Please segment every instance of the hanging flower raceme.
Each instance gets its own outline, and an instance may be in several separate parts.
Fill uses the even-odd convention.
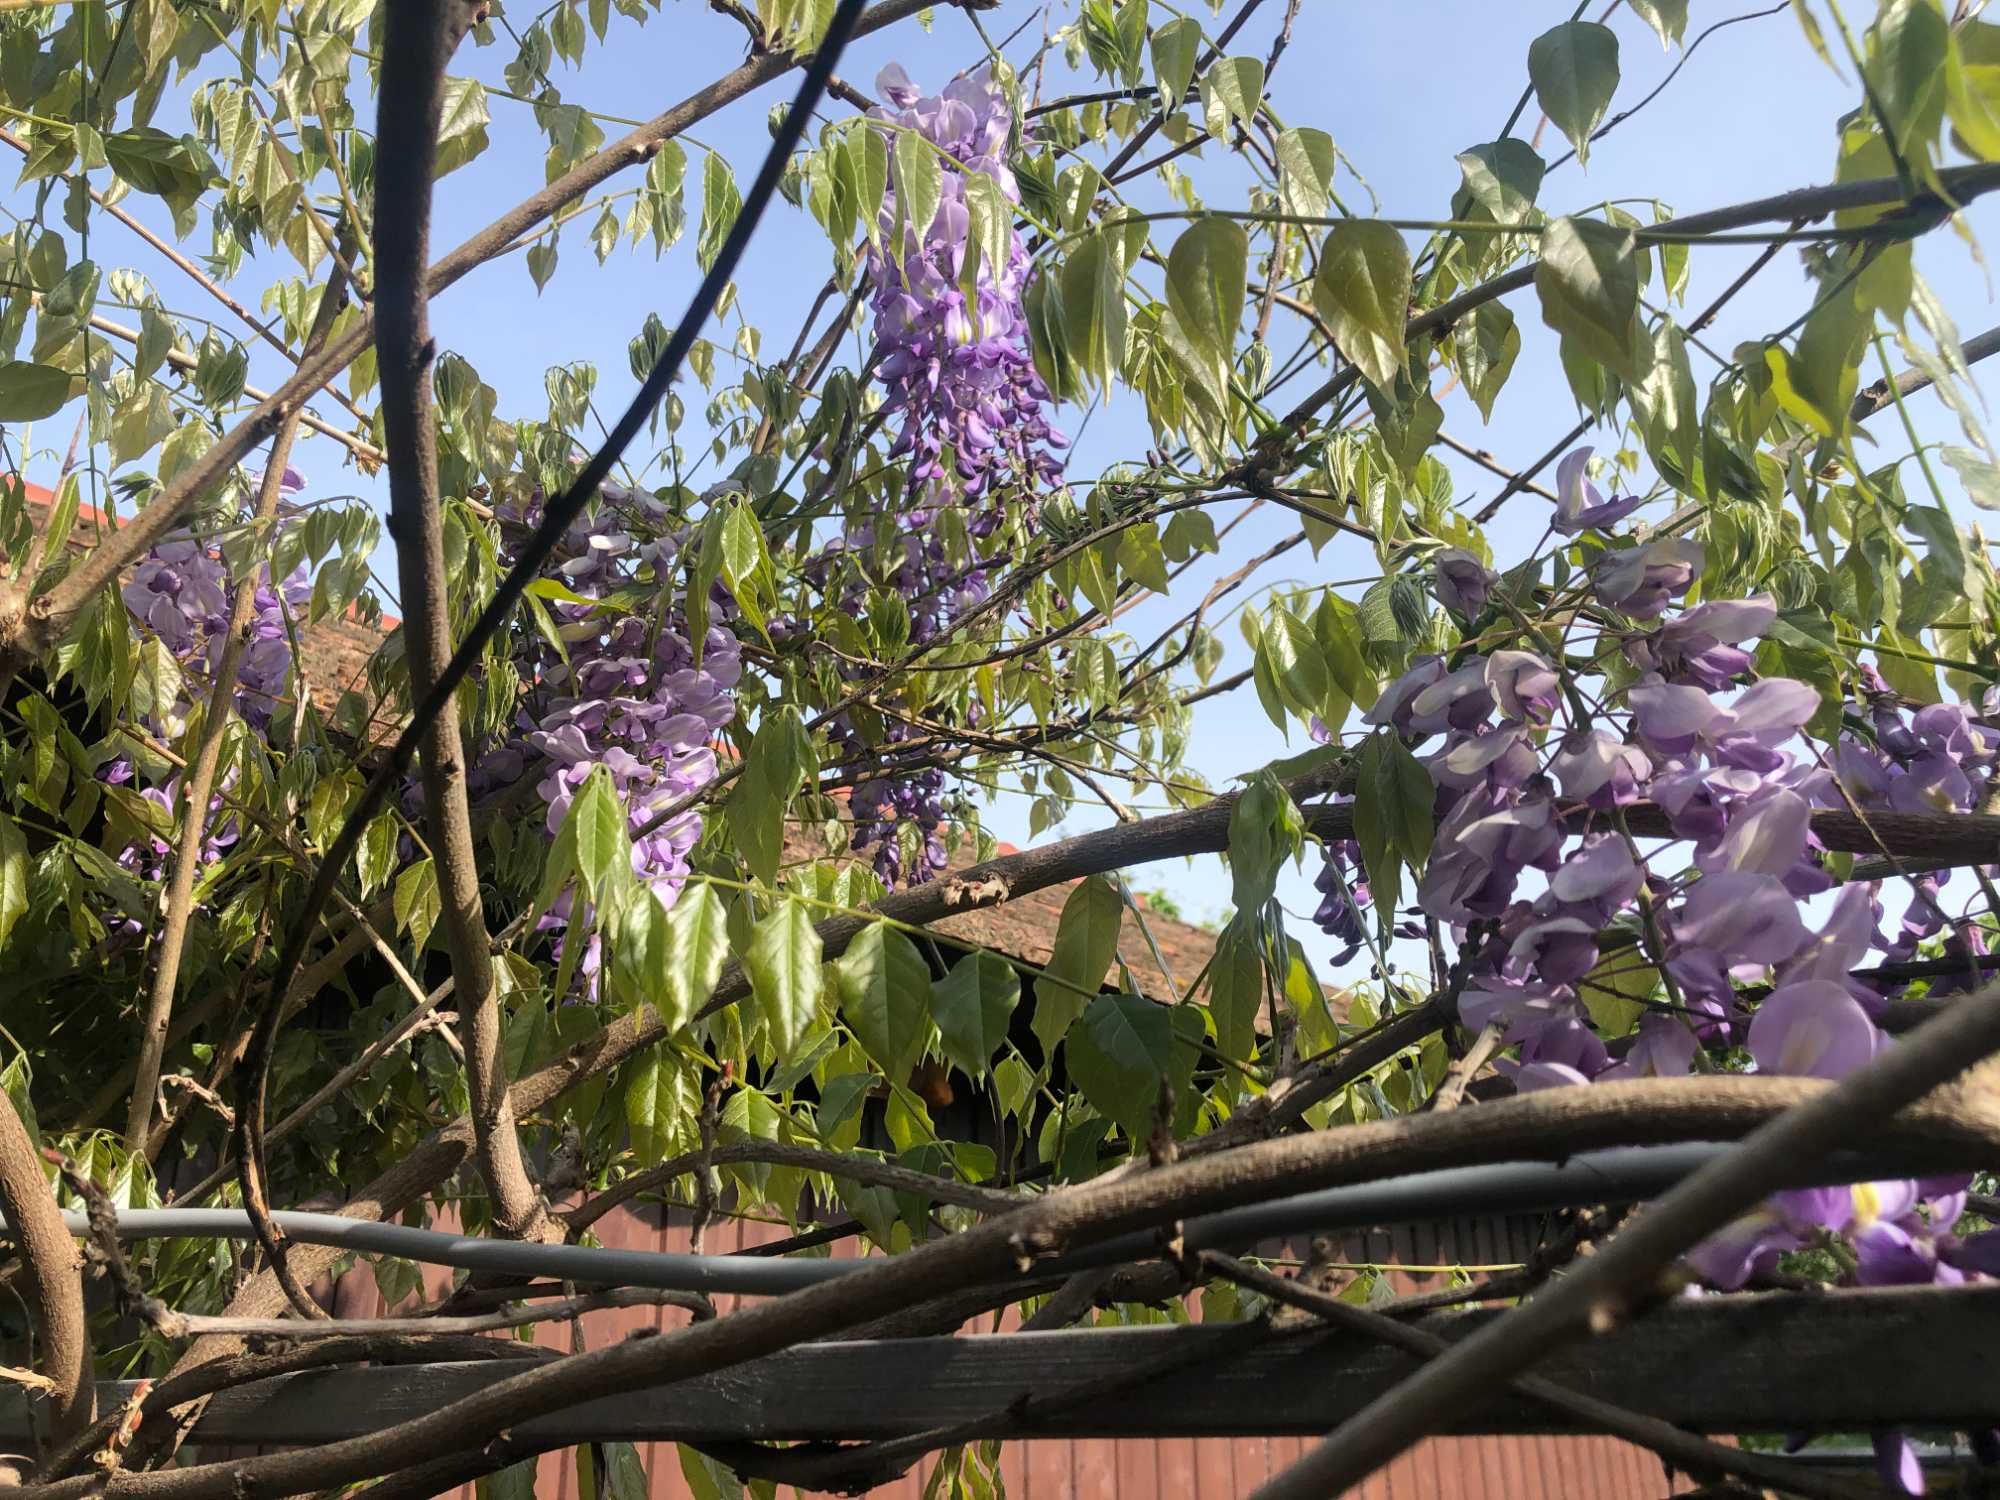
[[[575,522],[548,570],[569,593],[601,603],[562,599],[547,602],[562,650],[537,635],[521,635],[515,663],[525,688],[512,733],[480,757],[472,778],[475,794],[486,794],[533,776],[549,836],[559,833],[576,794],[594,769],[604,766],[627,813],[634,875],[667,907],[675,903],[689,873],[689,856],[703,829],[702,814],[690,808],[651,828],[659,814],[713,782],[719,769],[711,741],[735,716],[734,690],[743,670],[737,636],[716,624],[705,629],[698,663],[683,607],[668,592],[669,565],[679,549],[664,506],[648,493],[606,486],[599,501]],[[503,553],[539,517],[535,505],[519,516],[503,516]],[[572,892],[563,893],[542,920],[543,929],[564,930],[573,918]],[[579,969],[588,982],[597,970],[598,940],[594,934]]]
[[[910,132],[938,153],[941,198],[929,224],[911,224],[891,184],[879,213],[882,248],[870,250],[868,261],[880,377],[887,389],[889,407],[901,421],[893,453],[909,456],[916,507],[905,521],[920,528],[929,510],[950,503],[973,503],[1061,484],[1062,464],[1055,455],[1068,441],[1049,421],[1050,395],[1033,367],[1022,300],[1030,259],[1008,216],[1006,256],[997,263],[981,255],[969,298],[962,279],[974,224],[965,193],[968,174],[990,176],[1009,205],[1019,202],[1019,190],[1005,158],[1012,122],[1007,98],[986,70],[955,79],[937,96],[923,96],[901,67],[892,64],[877,77],[877,90],[890,102],[869,112],[892,136]],[[974,504],[973,531],[980,535],[998,521],[997,510]]]
[[[854,522],[808,563],[808,575],[836,591],[839,606],[859,615],[873,587],[902,600],[915,645],[935,640],[990,594],[989,564],[978,556],[955,560],[938,533],[935,516],[946,507],[962,507],[973,543],[993,536],[1008,501],[1021,501],[1032,515],[1041,494],[1061,483],[1066,439],[1051,423],[1052,398],[1032,365],[1023,300],[1030,259],[1008,213],[1004,213],[1005,256],[978,253],[966,184],[981,175],[991,179],[1004,206],[1019,203],[1019,191],[1005,156],[1013,121],[1006,96],[985,70],[955,79],[937,96],[924,96],[899,65],[890,65],[876,80],[886,104],[869,112],[895,155],[899,139],[913,138],[936,155],[939,201],[927,224],[914,223],[891,181],[878,214],[879,241],[866,260],[876,343],[875,369],[897,428],[891,456],[908,459],[907,509],[885,520]],[[906,759],[894,749],[907,729],[892,727],[886,743],[870,744],[845,718],[828,725],[829,736],[855,760],[877,764],[852,795],[853,848],[872,851],[875,871],[890,886],[930,880],[944,868],[945,777],[936,768],[897,769]],[[978,260],[968,285],[967,256]]]

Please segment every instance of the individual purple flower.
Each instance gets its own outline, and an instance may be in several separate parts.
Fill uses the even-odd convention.
[[[1554,669],[1538,654],[1518,650],[1499,650],[1485,659],[1485,678],[1488,691],[1502,718],[1520,723],[1546,724],[1552,720],[1558,701],[1559,679]]]
[[[1592,914],[1600,921],[1606,921],[1636,896],[1644,877],[1625,839],[1615,835],[1599,835],[1589,838],[1550,876],[1549,893],[1566,911]]]
[[[1446,547],[1440,550],[1433,557],[1432,593],[1447,610],[1467,621],[1473,620],[1484,611],[1491,589],[1498,583],[1498,574],[1488,568],[1473,554],[1462,549]]]
[[[1873,1434],[1871,1439],[1875,1455],[1877,1473],[1886,1487],[1898,1493],[1919,1497],[1927,1492],[1920,1460],[1906,1434],[1900,1429],[1887,1429]]]
[[[1642,750],[1600,732],[1575,732],[1565,739],[1551,766],[1565,796],[1601,810],[1641,800],[1643,786],[1653,767]]]
[[[1599,924],[1576,916],[1561,915],[1538,920],[1513,937],[1508,954],[1509,969],[1535,974],[1549,984],[1574,984],[1592,971],[1598,960],[1597,932]]]
[[[1699,687],[1669,684],[1657,678],[1646,678],[1627,689],[1626,699],[1632,711],[1634,727],[1647,745],[1669,758],[1685,756],[1692,752],[1723,710]]]
[[[1538,761],[1527,730],[1519,726],[1505,726],[1453,740],[1425,762],[1436,785],[1459,792],[1478,786],[1506,790],[1517,789],[1538,772]]]
[[[1738,1291],[1754,1277],[1767,1275],[1776,1270],[1781,1255],[1804,1247],[1806,1239],[1775,1206],[1767,1204],[1735,1220],[1700,1243],[1685,1258],[1704,1282],[1723,1291]]]
[[[1704,871],[1732,870],[1785,877],[1805,857],[1810,830],[1811,808],[1804,798],[1784,787],[1768,787],[1733,807],[1723,836],[1697,852],[1696,865]]]
[[[1614,498],[1606,502],[1586,477],[1587,467],[1594,450],[1586,447],[1570,453],[1558,464],[1556,508],[1551,524],[1559,534],[1574,536],[1585,530],[1604,530],[1635,510],[1644,502],[1641,497]]]
[[[1749,599],[1709,601],[1690,609],[1648,634],[1626,638],[1624,649],[1629,661],[1643,673],[1655,673],[1668,682],[1718,691],[1752,669],[1753,656],[1740,649],[1739,642],[1762,635],[1776,619],[1777,609],[1774,599],[1761,595]]]
[[[1795,737],[1820,709],[1819,693],[1808,684],[1787,678],[1765,678],[1749,686],[1729,707],[1718,712],[1702,727],[1701,736],[1717,761],[1760,771],[1777,770],[1790,763],[1778,747]]]
[[[1838,1079],[1871,1061],[1878,1049],[1881,1036],[1872,1020],[1844,986],[1827,980],[1807,980],[1778,987],[1760,1005],[1748,1031],[1747,1046],[1762,1073]]]
[[[1649,1013],[1641,1017],[1629,1050],[1621,1061],[1601,1075],[1604,1080],[1656,1077],[1685,1077],[1691,1069],[1699,1043],[1695,1030],[1679,1015]]]
[[[1599,602],[1639,620],[1651,620],[1664,612],[1669,603],[1685,594],[1702,571],[1705,553],[1701,543],[1677,537],[1601,554],[1592,565],[1590,577]]]

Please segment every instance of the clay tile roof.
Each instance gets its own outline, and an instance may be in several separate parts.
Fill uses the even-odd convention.
[[[1124,915],[1116,957],[1129,970],[1140,992],[1155,1000],[1183,998],[1210,959],[1216,945],[1215,934],[1149,910],[1141,923],[1128,907]],[[997,950],[1040,967],[1050,959],[1063,907],[1076,882],[1036,891],[1001,906],[957,914],[930,925],[940,933]]]

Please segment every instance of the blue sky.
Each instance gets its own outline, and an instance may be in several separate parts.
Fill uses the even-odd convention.
[[[1285,121],[1327,129],[1380,197],[1385,216],[1443,218],[1459,176],[1454,154],[1495,136],[1525,84],[1528,43],[1570,14],[1568,5],[1437,0],[1395,6],[1307,2],[1270,94]],[[1784,9],[1709,37],[1660,99],[1593,148],[1587,173],[1573,162],[1549,175],[1539,201],[1550,212],[1583,211],[1606,198],[1652,197],[1687,212],[1832,178],[1836,118],[1858,98],[1852,79],[1836,77],[1812,53]],[[538,296],[520,255],[482,268],[436,301],[432,324],[441,345],[467,356],[502,394],[503,411],[540,412],[544,368],[579,358],[597,363],[599,410],[618,410],[633,389],[625,347],[650,311],[674,323],[694,288],[693,229],[664,261],[620,247],[601,269],[586,241],[591,214],[568,227],[558,276]],[[742,60],[743,32],[694,0],[673,0],[644,28],[616,16],[610,46],[591,46],[581,75],[554,63],[555,81],[571,99],[614,114],[649,117]],[[1488,425],[1461,392],[1445,398],[1445,430],[1517,467],[1538,456],[1575,423],[1575,409],[1530,294],[1514,301],[1526,347]],[[826,240],[810,217],[781,203],[761,228],[738,281],[744,315],[762,329],[767,356],[785,348],[829,268]],[[490,151],[440,184],[432,252],[441,253],[541,183],[543,142],[527,106],[493,97]],[[961,11],[941,7],[928,34],[910,23],[856,44],[840,72],[864,88],[891,59],[931,89],[980,59],[984,49]],[[1289,751],[1247,691],[1199,707],[1190,760],[1215,786]],[[1796,253],[1784,251],[1726,312],[1707,338],[1717,350],[1783,325],[1806,305]],[[1938,233],[1918,247],[1918,264],[1968,337],[1994,322],[1987,275],[1961,240]],[[719,150],[747,178],[768,143],[766,112],[797,87],[794,73],[700,125],[690,143],[690,187],[699,182],[699,144]],[[1233,534],[1224,560],[1189,572],[1170,609],[1150,604],[1123,622],[1140,639],[1186,609],[1215,574],[1293,530],[1282,515],[1258,515]],[[1124,393],[1092,417],[1073,454],[1072,473],[1083,478],[1148,444],[1139,398]],[[1623,6],[1607,18],[1621,40],[1622,80],[1611,114],[1635,104],[1679,58]],[[1165,888],[1193,916],[1214,916],[1227,905],[1228,881],[1214,857],[1133,872],[1140,889]],[[1377,572],[1365,550],[1337,539],[1319,556],[1290,553],[1266,582],[1321,582]],[[103,227],[100,256],[146,269],[174,306],[193,307],[200,297],[115,226]],[[379,498],[380,486],[342,470],[340,449],[315,437],[297,455],[317,494],[349,490]],[[1490,536],[1503,563],[1540,537],[1547,502],[1519,496]],[[1697,249],[1688,304],[1702,306],[1744,266],[1753,249]],[[1189,169],[1218,206],[1241,178],[1218,147]],[[1004,796],[983,814],[1000,838],[1027,843],[1026,801]],[[463,51],[458,68],[497,85],[513,47]],[[1477,505],[1499,481],[1442,451],[1462,497]],[[1927,438],[1956,440],[1956,425],[1928,395],[1912,403]],[[1282,5],[1270,0],[1236,49],[1262,57]],[[998,39],[1035,11],[1021,0],[1008,0],[981,19]],[[1301,917],[1312,909],[1311,861],[1280,893]],[[1695,0],[1687,35],[1746,8]],[[1873,422],[1884,455],[1907,447],[1890,413]],[[1080,832],[1109,820],[1081,804],[1061,833]],[[1994,209],[1976,208],[1970,219],[1983,240],[1993,240]],[[1233,621],[1223,631],[1232,672],[1244,656]],[[275,358],[253,353],[253,379],[276,380]],[[1551,126],[1540,140],[1545,159],[1566,148]],[[1059,57],[1050,66],[1048,94],[1066,91]],[[688,435],[700,421],[698,393],[689,392]],[[1539,113],[1531,103],[1516,133],[1533,133]],[[1694,354],[1698,384],[1714,370]],[[1309,932],[1316,958],[1328,947]]]

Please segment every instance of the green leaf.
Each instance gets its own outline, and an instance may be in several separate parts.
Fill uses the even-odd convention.
[[[1875,99],[1886,117],[1885,124],[1905,159],[1925,160],[1935,145],[1945,106],[1950,28],[1938,0],[1888,0],[1869,33],[1870,53],[1868,72]]]
[[[1162,111],[1170,113],[1183,101],[1192,83],[1201,39],[1200,23],[1191,17],[1182,16],[1161,25],[1153,31],[1150,40],[1150,52],[1160,91]]]
[[[1168,522],[1161,536],[1162,550],[1166,557],[1177,564],[1186,561],[1196,553],[1214,554],[1219,545],[1213,520],[1203,509],[1191,508],[1175,512]]]
[[[727,805],[729,828],[752,876],[765,884],[774,884],[781,860],[784,822],[788,809],[801,788],[817,775],[817,766],[809,735],[796,708],[788,705],[765,713]]]
[[[974,1079],[984,1078],[993,1055],[1006,1040],[1009,1020],[1020,999],[1020,980],[1013,967],[997,954],[979,951],[960,959],[934,989],[932,1011],[947,1058]]]
[[[1385,729],[1365,740],[1357,756],[1354,828],[1378,911],[1386,917],[1396,906],[1403,864],[1420,871],[1427,859],[1432,838],[1435,790],[1426,771],[1394,733]]]
[[[927,1033],[926,1018],[931,983],[928,965],[909,938],[883,921],[864,927],[833,967],[842,1014],[861,1045],[891,1079],[905,1078],[923,1052]]]
[[[1220,59],[1212,65],[1202,79],[1201,93],[1207,130],[1219,141],[1226,141],[1231,121],[1241,122],[1247,129],[1261,104],[1265,79],[1265,66],[1258,58],[1239,57]]]
[[[1276,157],[1280,171],[1279,194],[1281,208],[1288,214],[1311,218],[1325,216],[1331,204],[1331,186],[1334,178],[1336,157],[1334,142],[1326,132],[1314,128],[1294,127],[1281,131],[1276,144]]]
[[[655,1045],[639,1055],[631,1064],[625,1092],[625,1117],[632,1148],[639,1161],[658,1162],[670,1155],[693,1103],[691,1086],[677,1058],[663,1045]]]
[[[15,360],[0,364],[0,421],[30,421],[53,415],[67,401],[73,376],[64,371],[45,365]]]
[[[440,893],[433,859],[427,857],[410,865],[397,876],[394,887],[393,906],[397,930],[409,932],[415,949],[422,950],[441,910]]]
[[[1192,1074],[1194,1039],[1204,1028],[1194,1007],[1168,1006],[1131,994],[1099,995],[1072,1027],[1065,1041],[1065,1066],[1090,1103],[1139,1142],[1149,1137],[1154,1129],[1163,1078],[1182,1086]]]
[[[1629,387],[1629,394],[1650,454],[1663,477],[1683,490],[1691,490],[1700,446],[1700,415],[1696,390],[1682,332],[1670,319],[1662,318],[1655,331],[1651,361],[1645,379]]]
[[[354,856],[363,894],[370,895],[388,880],[395,867],[396,846],[399,829],[395,819],[390,814],[383,814],[367,825]]]
[[[2000,510],[2000,468],[1977,451],[1959,446],[1946,446],[1941,449],[1942,456],[1957,474],[1969,499],[1977,506],[1991,510]]]
[[[1218,394],[1227,390],[1247,283],[1248,243],[1246,231],[1234,221],[1211,217],[1196,221],[1177,239],[1168,256],[1166,284],[1168,306],[1184,337],[1204,363],[1204,373]]]
[[[1123,281],[1111,239],[1099,231],[1074,244],[1062,268],[1062,301],[1067,324],[1067,343],[1072,358],[1108,394],[1113,386],[1124,354],[1125,312]]]
[[[902,130],[897,133],[893,154],[894,174],[898,215],[922,237],[929,231],[942,199],[942,172],[937,150],[916,130]]]
[[[594,767],[573,800],[562,831],[572,837],[578,876],[586,896],[594,902],[607,900],[613,893],[623,889],[631,880],[631,848],[625,808],[607,768]]]
[[[489,142],[487,127],[490,121],[485,88],[478,79],[447,77],[443,90],[443,109],[438,138],[437,176],[441,177],[473,160],[487,149]]]
[[[1263,965],[1253,925],[1240,915],[1226,927],[1214,950],[1209,973],[1209,1012],[1214,1019],[1218,1043],[1225,1056],[1238,1062],[1250,1060],[1256,1051],[1256,1020],[1263,1001]]]
[[[160,196],[178,211],[194,204],[215,172],[205,153],[198,154],[187,139],[173,137],[159,130],[148,127],[116,132],[104,138],[104,151],[113,172],[138,192]]]
[[[1683,38],[1687,19],[1687,0],[1626,0],[1632,10],[1647,22],[1659,36],[1664,47],[1670,47]]]
[[[1103,876],[1092,876],[1076,885],[1066,900],[1057,928],[1052,954],[1035,988],[1034,1033],[1049,1054],[1101,988],[1115,956],[1125,908],[1117,889]]]
[[[963,186],[965,205],[968,217],[968,244],[978,248],[980,257],[988,267],[1004,267],[1007,263],[1013,239],[1013,209],[998,181],[988,173],[976,172],[965,175]]]
[[[744,960],[758,1016],[766,1026],[773,1046],[781,1056],[791,1052],[817,1015],[822,987],[821,940],[803,903],[785,900],[755,926]]]
[[[1538,192],[1546,170],[1544,162],[1529,144],[1511,136],[1471,148],[1456,157],[1463,179],[1453,203],[1454,217],[1472,218],[1476,209],[1497,224],[1525,223],[1532,218]]]
[[[1461,381],[1485,420],[1490,420],[1493,404],[1508,377],[1521,349],[1520,335],[1512,311],[1497,300],[1480,305],[1458,321],[1453,334]]]
[[[1577,149],[1579,164],[1588,164],[1589,136],[1603,117],[1619,81],[1618,40],[1609,27],[1595,22],[1571,21],[1554,27],[1536,39],[1529,51],[1529,73],[1541,108]]]
[[[692,882],[682,889],[669,915],[669,957],[666,972],[666,987],[657,1003],[663,1017],[670,1025],[683,1024],[705,1004],[715,987],[730,951],[726,907],[712,885],[702,881]]]
[[[559,248],[556,236],[552,234],[529,245],[525,253],[526,263],[538,292],[544,288],[554,272],[559,258]]]
[[[707,154],[703,176],[703,211],[696,252],[697,263],[704,273],[711,268],[740,212],[742,199],[731,170],[721,156],[712,151]]]
[[[1127,527],[1119,537],[1117,559],[1121,572],[1156,593],[1165,594],[1171,588],[1158,525],[1150,522]]]
[[[1809,315],[1793,352],[1774,345],[1765,349],[1765,361],[1772,378],[1772,391],[1780,407],[1824,437],[1838,438],[1846,433],[1858,382],[1858,368],[1873,316],[1862,308],[1853,286],[1824,296]]]
[[[24,835],[12,818],[0,812],[0,949],[4,949],[7,939],[18,921],[29,909],[28,877],[29,873],[29,855]]]
[[[1232,902],[1238,912],[1260,910],[1274,894],[1277,876],[1284,863],[1301,849],[1304,821],[1286,789],[1268,774],[1259,773],[1250,780],[1231,809],[1228,850],[1232,879]]]
[[[1610,950],[1578,985],[1578,995],[1600,1036],[1608,1040],[1630,1034],[1646,1011],[1646,1003],[1658,985],[1658,971],[1644,962],[1637,946]]]
[[[1078,694],[1092,709],[1102,709],[1116,702],[1120,693],[1115,656],[1108,642],[1094,637],[1085,637],[1077,641],[1072,654],[1072,665]]]
[[[1405,361],[1404,330],[1408,315],[1412,278],[1411,261],[1401,233],[1385,221],[1352,219],[1341,222],[1327,235],[1313,287],[1313,304],[1329,326],[1342,354],[1377,388],[1392,389]]]
[[[1635,235],[1599,221],[1560,217],[1544,229],[1534,278],[1545,322],[1585,356],[1625,377],[1640,378],[1632,337],[1638,304],[1639,282]]]

